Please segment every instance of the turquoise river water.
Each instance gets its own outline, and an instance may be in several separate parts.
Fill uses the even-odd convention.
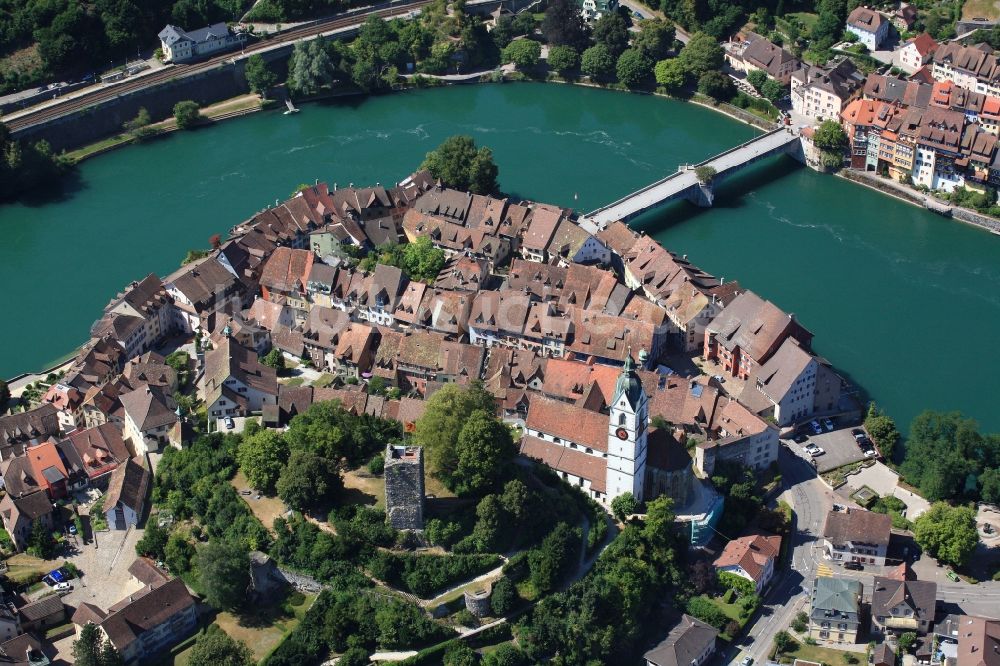
[[[681,163],[698,161],[754,136],[753,129],[698,106],[663,99],[559,85],[509,84],[446,88],[305,107],[297,116],[264,113],[111,153],[85,162],[60,199],[0,207],[0,377],[41,369],[82,343],[104,304],[126,283],[153,271],[163,275],[176,268],[187,249],[207,246],[207,239],[315,178],[342,185],[398,182],[445,136],[464,132],[495,151],[503,190],[526,198],[589,210],[672,172]],[[816,334],[815,348],[883,405],[905,427],[922,408],[963,410],[991,430],[1000,430],[996,399],[1000,391],[1000,363],[992,342],[1000,328],[1000,238],[927,212],[840,179],[811,172],[787,158],[775,158],[725,183],[714,208],[702,210],[681,202],[639,219],[635,224],[714,274],[741,282],[795,315]]]

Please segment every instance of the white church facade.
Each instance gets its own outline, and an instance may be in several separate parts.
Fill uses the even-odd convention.
[[[639,501],[646,499],[646,469],[649,430],[648,399],[636,370],[634,361],[629,355],[617,381],[613,399],[608,406],[608,414],[592,411],[576,405],[540,396],[532,397],[525,424],[525,434],[521,442],[521,454],[546,464],[571,485],[576,485],[600,502],[609,503],[617,496],[629,492]]]

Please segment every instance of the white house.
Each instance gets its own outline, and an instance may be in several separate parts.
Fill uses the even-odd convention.
[[[210,419],[217,419],[229,416],[245,416],[251,413],[260,413],[265,405],[277,405],[278,383],[275,369],[263,365],[258,359],[256,353],[243,347],[227,336],[221,340],[216,348],[207,352],[202,390]]]
[[[880,566],[884,566],[891,532],[891,517],[887,515],[863,510],[850,508],[843,511],[831,511],[828,515],[823,534],[825,555],[829,559],[837,561],[852,561]]]
[[[875,10],[861,6],[854,9],[847,19],[846,30],[857,36],[859,42],[867,47],[869,51],[876,51],[888,36],[891,23],[887,18]]]
[[[172,437],[179,418],[174,410],[175,406],[172,399],[159,387],[141,384],[135,390],[118,396],[124,412],[124,438],[132,442],[132,447],[136,455],[144,455],[149,452],[158,452],[162,446],[171,443],[180,446],[179,438]]]
[[[715,568],[721,572],[727,572],[746,579],[753,583],[758,594],[764,589],[773,576],[775,562],[780,552],[781,537],[776,536],[750,535],[730,540],[723,551],[714,563]]]
[[[245,40],[245,34],[232,32],[225,23],[217,23],[200,29],[189,32],[179,27],[168,24],[158,35],[165,61],[172,62],[183,62],[188,61],[233,48]]]
[[[115,530],[124,530],[130,527],[137,527],[141,519],[149,487],[150,473],[139,463],[130,458],[126,463],[117,467],[111,476],[103,507],[108,526]]]
[[[748,387],[753,387],[756,391],[747,390],[741,396],[741,400],[756,413],[772,417],[778,426],[787,426],[810,417],[816,412],[831,412],[838,402],[840,390],[840,380],[832,370],[822,361],[802,348],[798,341],[788,337],[775,354],[751,374]]]
[[[931,61],[934,52],[938,46],[937,42],[926,32],[908,40],[902,49],[899,50],[899,64],[901,69],[911,74],[920,69]]]

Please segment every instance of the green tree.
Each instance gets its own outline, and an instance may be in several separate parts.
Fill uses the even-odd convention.
[[[648,19],[640,22],[640,31],[633,41],[633,47],[639,50],[648,58],[655,62],[665,59],[669,55],[676,37],[676,32],[673,25],[658,19]]]
[[[913,632],[905,632],[900,635],[898,642],[899,646],[901,652],[909,652],[916,642],[917,638],[916,634]]]
[[[478,662],[478,658],[476,654],[469,646],[462,642],[453,642],[445,651],[442,662],[443,666],[477,666]]]
[[[443,481],[459,495],[478,495],[489,489],[493,488],[505,473],[507,465],[513,460],[517,452],[509,427],[500,421],[490,413],[478,409],[470,415],[462,427],[456,443],[457,465],[454,471],[438,469]]]
[[[869,406],[864,425],[870,435],[879,448],[881,453],[887,460],[891,460],[895,445],[899,439],[899,433],[893,419],[877,408],[873,401]]]
[[[253,435],[244,437],[237,451],[237,459],[241,468],[251,486],[256,489],[268,494],[273,493],[279,477],[288,459],[289,453],[289,446],[281,435],[271,430],[261,430]]]
[[[935,502],[929,510],[919,516],[914,523],[914,535],[919,546],[929,554],[942,562],[958,566],[964,566],[974,551],[978,541],[975,509],[967,506],[951,506],[943,502]]]
[[[579,50],[585,48],[588,42],[587,30],[576,3],[571,0],[551,0],[547,5],[541,29],[546,42],[551,46],[571,46]]]
[[[313,40],[306,42],[297,42],[294,47],[292,55],[289,60],[288,87],[293,93],[303,95],[313,95],[319,92],[322,88],[331,84],[335,79],[337,70],[323,40]]]
[[[461,190],[466,190],[479,194],[486,194],[494,192],[498,189],[497,180],[498,172],[491,149],[485,147],[477,148],[474,140],[470,136],[457,135],[448,138],[434,150],[428,153],[420,168],[429,170],[434,178],[440,179],[448,185]]]
[[[701,75],[698,81],[698,91],[718,101],[727,101],[735,95],[735,87],[731,79],[726,75],[718,71],[708,71]]]
[[[627,516],[634,514],[637,508],[637,503],[632,493],[627,492],[614,498],[611,503],[611,510],[616,519],[623,522]]]
[[[177,102],[173,108],[173,113],[178,129],[188,129],[196,125],[201,118],[198,104],[190,100]]]
[[[840,153],[847,147],[848,137],[840,124],[834,120],[825,120],[815,132],[813,140],[816,147],[823,151],[836,152]]]
[[[496,409],[494,397],[480,384],[476,382],[466,389],[449,383],[434,393],[428,401],[424,413],[417,422],[413,439],[415,444],[424,448],[429,471],[442,474],[442,479],[449,477],[459,467],[459,453],[458,440],[464,426],[474,412],[480,411],[493,414]]]
[[[773,104],[777,104],[785,94],[785,88],[781,83],[774,79],[768,78],[761,87],[759,91],[762,96]]]
[[[89,622],[81,628],[78,639],[74,641],[72,647],[73,663],[82,666],[100,666],[100,657],[103,640],[101,631],[92,623]]]
[[[515,586],[508,577],[503,577],[493,585],[490,602],[493,615],[497,617],[501,617],[512,611],[518,600],[518,594]]]
[[[188,659],[189,666],[253,666],[256,662],[251,651],[245,643],[233,639],[217,625],[212,624],[205,633],[199,635],[195,642]]]
[[[363,648],[357,647],[352,647],[341,655],[337,662],[337,666],[367,666],[371,663],[368,651]]]
[[[780,655],[789,651],[795,648],[796,643],[792,637],[787,631],[781,630],[776,633],[774,637],[774,642],[777,653]]]
[[[147,524],[142,538],[136,542],[135,549],[137,555],[149,557],[156,560],[162,560],[165,553],[165,549],[169,536],[167,531],[159,525],[158,520],[150,520]]]
[[[270,69],[260,54],[254,54],[247,59],[245,70],[245,74],[248,84],[253,92],[259,95],[262,99],[266,99],[267,91],[277,83],[278,79],[277,75]]]
[[[190,570],[192,560],[196,554],[195,548],[180,531],[171,533],[164,550],[164,561],[171,572],[175,575],[180,575],[186,573]]]
[[[151,117],[148,111],[145,107],[140,107],[135,118],[124,123],[123,127],[126,131],[131,133],[136,139],[141,140],[153,132],[149,126],[151,123]]]
[[[717,174],[717,170],[713,166],[704,165],[702,166],[696,167],[695,172],[700,183],[705,184],[712,182]]]
[[[618,58],[628,47],[629,37],[628,24],[619,12],[605,12],[594,24],[592,37],[596,43],[605,46],[614,58]]]
[[[652,61],[640,51],[636,49],[626,49],[618,59],[616,66],[616,72],[618,80],[623,84],[630,88],[635,87],[651,76],[653,64]]]
[[[564,523],[559,523],[545,538],[539,547],[530,551],[528,556],[530,575],[532,584],[538,592],[544,594],[554,589],[577,563],[577,555],[579,543],[579,538],[575,530]]]
[[[687,81],[687,73],[682,62],[675,58],[670,60],[661,60],[655,65],[654,72],[655,78],[658,84],[664,86],[669,92],[674,92],[684,87]]]
[[[11,394],[9,388],[8,383],[0,378],[0,415],[4,414],[7,408],[7,406],[11,398]]]
[[[78,639],[73,642],[72,651],[74,659],[73,663],[79,666],[121,666],[123,661],[111,641],[103,639],[103,635],[96,625],[88,622],[80,631]]]
[[[511,643],[503,643],[494,651],[485,655],[482,662],[482,666],[529,666],[529,660],[519,648]]]
[[[197,555],[197,568],[199,575],[199,580],[207,602],[214,607],[221,610],[228,610],[238,607],[245,601],[250,581],[250,562],[248,549],[243,545],[228,541],[210,541],[199,549]]]
[[[547,61],[550,68],[559,73],[563,74],[574,69],[579,66],[580,58],[579,54],[572,46],[555,46],[549,48]]]
[[[285,360],[282,351],[277,348],[273,348],[259,358],[260,362],[265,366],[273,368],[277,370],[281,370],[285,368]]]
[[[538,63],[541,53],[541,45],[536,41],[529,39],[518,39],[511,42],[502,52],[501,59],[503,63],[512,63],[520,69],[526,69],[535,67]]]
[[[756,69],[749,72],[746,77],[748,83],[753,86],[753,88],[759,92],[764,84],[768,79],[766,72],[762,70]]]
[[[341,476],[335,465],[327,459],[306,450],[293,450],[286,466],[282,471],[276,484],[278,495],[288,506],[296,510],[303,511],[324,506],[343,489]]]
[[[615,72],[615,61],[612,55],[604,45],[598,44],[583,51],[581,58],[581,71],[596,81],[605,81],[611,79]]]
[[[724,59],[724,53],[722,48],[714,37],[702,32],[696,32],[690,39],[688,43],[681,51],[678,57],[688,75],[694,78],[699,78],[707,72],[713,72],[720,73]]]

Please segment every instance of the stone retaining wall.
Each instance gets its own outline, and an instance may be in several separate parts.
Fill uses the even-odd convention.
[[[980,214],[966,209],[958,208],[952,209],[952,216],[957,219],[995,233],[1000,234],[1000,220],[986,216]]]

